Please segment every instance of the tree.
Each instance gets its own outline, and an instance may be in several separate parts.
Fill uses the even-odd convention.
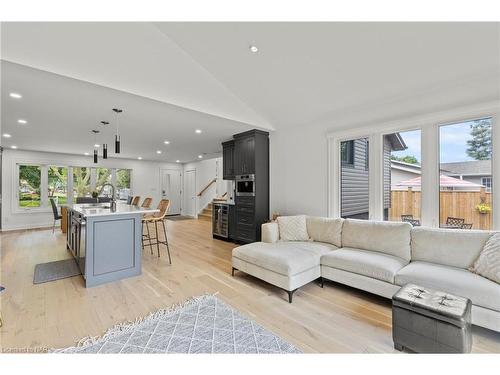
[[[491,123],[490,119],[483,119],[479,120],[475,120],[470,126],[471,130],[470,132],[472,139],[468,140],[467,143],[468,147],[466,151],[468,156],[476,160],[487,160],[491,158],[492,151],[491,128]]]
[[[41,175],[41,171],[39,166],[21,165],[19,168],[19,179],[21,184],[26,185],[32,190],[38,193],[40,189]]]
[[[409,155],[402,156],[400,157],[393,155],[391,155],[391,160],[395,160],[411,164],[415,164],[418,165],[420,164],[418,160],[415,156]]]
[[[48,193],[49,197],[53,197],[56,192],[60,190],[66,190],[67,182],[67,177],[68,169],[65,167],[57,167],[51,166],[48,170]]]

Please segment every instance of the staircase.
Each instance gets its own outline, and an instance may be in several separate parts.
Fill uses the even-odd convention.
[[[202,212],[198,214],[198,219],[201,220],[210,221],[211,223],[212,217],[212,203],[209,203],[202,211]]]

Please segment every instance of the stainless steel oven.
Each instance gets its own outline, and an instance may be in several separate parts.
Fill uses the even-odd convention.
[[[236,176],[236,196],[255,196],[255,175],[251,174],[249,175],[240,175]]]

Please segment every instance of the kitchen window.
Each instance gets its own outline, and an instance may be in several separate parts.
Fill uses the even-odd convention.
[[[68,193],[68,167],[49,166],[47,170],[48,180],[47,179],[48,188],[47,190],[48,200],[54,199],[56,204],[63,204],[67,203]]]
[[[36,208],[41,206],[41,166],[37,165],[18,165],[18,206],[21,208]]]

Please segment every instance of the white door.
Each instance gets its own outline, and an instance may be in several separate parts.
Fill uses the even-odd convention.
[[[183,209],[183,214],[189,216],[195,217],[196,215],[196,170],[185,171],[184,178],[184,184],[185,200],[186,206],[184,211]]]
[[[170,201],[169,215],[175,215],[181,213],[181,171],[177,170],[162,170],[161,173],[162,174],[161,179],[162,183],[161,190],[162,199],[169,199]]]

